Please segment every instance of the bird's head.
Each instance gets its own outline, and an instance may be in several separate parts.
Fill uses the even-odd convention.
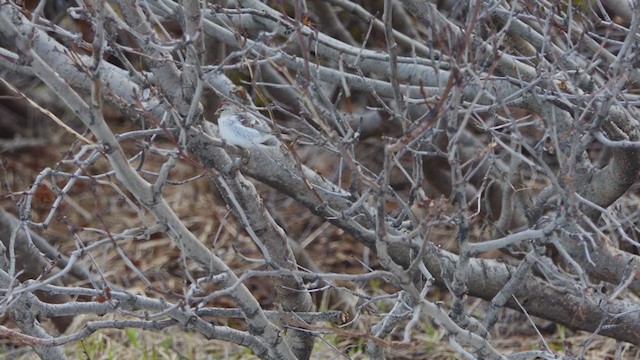
[[[215,112],[216,115],[220,115],[221,113],[227,109],[228,105],[227,101],[223,100],[218,106]]]

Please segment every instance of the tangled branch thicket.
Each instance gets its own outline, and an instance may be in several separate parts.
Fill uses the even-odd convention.
[[[458,356],[468,358],[557,358],[542,336],[539,349],[524,353],[496,347],[496,325],[507,308],[591,334],[578,353],[584,357],[596,335],[640,345],[638,190],[640,143],[640,0],[600,0],[576,6],[569,1],[474,1],[356,0],[224,1],[212,3],[174,0],[46,2],[21,3],[5,0],[0,3],[0,59],[4,137],[1,173],[4,212],[0,213],[0,309],[6,320],[0,335],[16,345],[29,346],[43,359],[65,359],[63,346],[107,329],[138,328],[156,332],[167,328],[191,330],[206,338],[242,345],[263,359],[309,359],[319,338],[329,334],[361,341],[367,357],[381,359],[406,345],[422,347],[415,335],[428,326],[440,329]],[[267,121],[280,142],[240,149],[219,138],[214,109],[224,99]],[[40,113],[36,131],[27,124],[25,108]],[[67,331],[70,320],[82,314],[109,316],[89,318]],[[33,158],[42,141],[58,151]],[[25,159],[41,166],[36,174],[27,176]],[[52,318],[62,336],[46,324]],[[332,267],[332,260],[350,265]]]

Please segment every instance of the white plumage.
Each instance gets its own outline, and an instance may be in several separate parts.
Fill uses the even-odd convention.
[[[229,143],[244,148],[248,148],[277,141],[270,128],[262,120],[250,113],[246,112],[242,112],[240,108],[228,102],[223,102],[218,108],[217,113],[219,114],[218,123],[220,137]]]

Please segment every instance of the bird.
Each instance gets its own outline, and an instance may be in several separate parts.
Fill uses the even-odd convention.
[[[278,141],[271,128],[262,120],[253,114],[243,110],[238,106],[230,102],[225,100],[219,106],[216,112],[219,115],[218,120],[219,133],[220,137],[230,144],[243,148],[251,148],[263,145],[267,146],[272,145]]]

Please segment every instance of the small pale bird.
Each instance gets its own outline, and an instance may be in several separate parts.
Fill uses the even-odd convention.
[[[221,137],[229,143],[244,148],[251,148],[260,145],[272,145],[276,143],[277,139],[274,135],[272,129],[263,121],[256,116],[246,111],[244,111],[238,106],[227,101],[223,101],[219,106],[216,112],[219,116],[218,121],[219,133]]]

